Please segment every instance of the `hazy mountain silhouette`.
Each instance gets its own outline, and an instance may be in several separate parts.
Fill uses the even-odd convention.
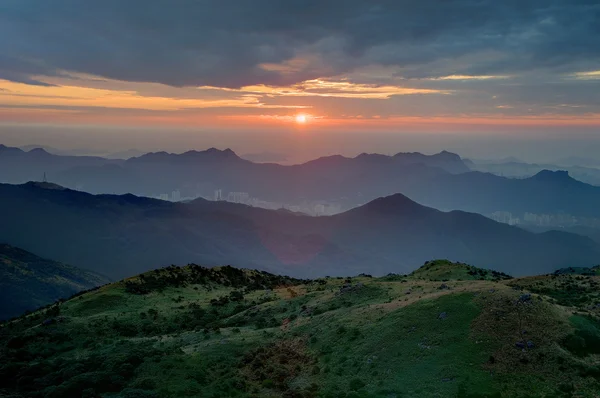
[[[600,186],[600,169],[593,165],[587,166],[578,164],[562,163],[553,164],[545,163],[540,164],[534,163],[526,163],[515,159],[511,161],[510,158],[497,161],[479,161],[474,162],[464,159],[465,164],[474,171],[487,172],[511,178],[528,178],[544,170],[559,171],[563,170],[568,171],[571,176],[576,179],[589,184]]]
[[[262,163],[271,162],[284,162],[288,161],[288,156],[283,153],[264,151],[263,152],[249,153],[243,154],[239,157],[254,162]]]
[[[522,179],[510,179],[487,173],[473,172],[458,175],[436,176],[428,181],[431,185],[425,186],[416,186],[416,188],[405,191],[412,198],[424,204],[443,209],[461,209],[485,214],[500,210],[510,211],[517,214],[526,212],[543,213],[558,213],[562,212],[581,216],[596,217],[600,216],[600,209],[597,205],[600,201],[600,187],[593,186],[573,179],[564,171],[555,171],[543,170],[531,177]]]
[[[537,234],[495,222],[480,215],[455,211],[447,213],[422,206],[400,194],[378,199],[342,214],[326,217],[311,217],[287,211],[273,211],[225,202],[213,202],[200,199],[189,203],[173,203],[129,195],[93,195],[62,188],[52,184],[29,183],[22,185],[0,184],[0,217],[3,221],[0,240],[60,261],[91,269],[114,278],[128,276],[163,265],[195,262],[210,265],[226,264],[264,269],[299,276],[356,274],[362,272],[377,274],[409,272],[429,258],[444,258],[463,261],[518,275],[548,272],[561,267],[595,265],[600,259],[599,247],[592,240],[581,236],[556,232]]]
[[[19,148],[8,147],[0,144],[0,181],[10,183],[20,183],[32,180],[41,180],[45,172],[49,178],[57,181],[59,174],[67,170],[78,167],[96,167],[108,164],[118,164],[122,162],[95,156],[70,156],[56,155],[51,153],[45,149],[40,147],[32,148],[27,147],[28,151],[23,150]]]
[[[352,159],[338,155],[320,158],[300,165],[284,166],[273,163],[255,163],[242,159],[229,149],[221,150],[213,148],[203,151],[190,151],[180,154],[161,152],[150,153],[125,160],[112,160],[95,157],[47,156],[41,159],[33,153],[14,148],[0,147],[0,182],[21,183],[32,180],[40,180],[43,173],[47,173],[49,179],[64,186],[74,188],[79,186],[90,193],[133,193],[146,196],[184,188],[210,195],[216,189],[248,192],[253,196],[274,201],[295,201],[300,198],[315,199],[349,198],[349,207],[365,201],[364,194],[369,199],[396,192],[396,180],[412,175],[449,172],[455,173],[469,171],[458,155],[445,152],[430,156],[417,153],[398,154],[393,156],[373,154],[362,154]],[[429,169],[415,173],[414,168]]]
[[[41,149],[27,152],[14,148],[0,147],[0,181],[21,182],[25,177],[29,180],[40,180],[44,172],[48,172],[49,181],[94,193],[133,194],[151,196],[179,189],[184,197],[200,193],[211,198],[215,190],[245,192],[254,197],[280,203],[295,203],[314,200],[334,201],[348,209],[377,198],[400,192],[422,204],[444,210],[461,210],[487,214],[497,211],[508,211],[518,214],[526,212],[555,214],[562,212],[578,216],[600,217],[600,188],[575,180],[563,171],[542,170],[530,178],[512,179],[488,173],[470,172],[459,156],[445,151],[431,156],[415,153],[401,153],[391,156],[376,154],[362,154],[352,158],[336,155],[324,157],[302,164],[286,166],[272,163],[256,163],[240,158],[231,149],[221,150],[213,148],[203,151],[190,151],[180,154],[157,152],[125,160],[111,160],[95,157],[64,157],[52,155]]]

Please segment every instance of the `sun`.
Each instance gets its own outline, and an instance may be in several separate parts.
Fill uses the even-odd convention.
[[[307,116],[303,114],[299,114],[295,116],[295,119],[297,123],[302,124],[306,123],[307,119]]]

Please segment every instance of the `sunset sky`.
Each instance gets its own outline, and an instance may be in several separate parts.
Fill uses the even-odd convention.
[[[3,0],[0,9],[0,123],[105,126],[149,126],[223,128],[246,130],[303,125],[305,129],[390,131],[421,130],[443,132],[456,130],[501,131],[505,128],[554,127],[596,129],[600,126],[600,5],[597,1],[537,0],[342,1],[252,0],[193,1],[121,0],[85,1],[65,0]]]

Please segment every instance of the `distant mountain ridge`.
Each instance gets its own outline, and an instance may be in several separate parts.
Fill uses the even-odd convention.
[[[159,152],[151,152],[140,156],[127,159],[126,163],[155,162],[182,162],[208,159],[215,160],[229,160],[251,162],[242,159],[229,148],[222,150],[213,147],[203,151],[192,150],[179,154],[171,153],[163,151]]]
[[[561,161],[557,161],[556,164],[546,163],[528,163],[515,159],[508,158],[495,161],[472,161],[465,159],[465,163],[474,171],[489,172],[494,174],[512,178],[527,178],[536,174],[544,170],[557,171],[561,170],[568,171],[571,176],[580,181],[600,187],[600,169],[598,165],[599,161],[592,162],[592,159],[582,159],[577,163],[568,162],[568,159]]]
[[[475,172],[446,176],[436,176],[429,181],[430,185],[426,187],[421,186],[416,189],[406,192],[414,199],[424,204],[443,209],[458,209],[487,214],[500,210],[521,214],[526,212],[554,214],[559,213],[566,213],[578,216],[593,217],[600,217],[600,208],[596,205],[600,200],[600,187],[590,185],[572,178],[567,171],[561,170],[557,171],[543,170],[529,178],[513,179],[503,177],[488,173]]]
[[[266,210],[227,202],[213,202],[200,199],[189,203],[174,203],[130,195],[92,195],[37,182],[21,185],[0,184],[0,218],[5,228],[0,229],[0,240],[70,264],[84,266],[114,278],[124,277],[168,264],[202,263],[208,265],[230,264],[235,266],[261,269],[298,276],[346,275],[364,272],[380,275],[392,272],[404,273],[412,271],[411,267],[432,258],[446,258],[492,268],[515,275],[543,273],[570,266],[591,266],[600,262],[599,246],[590,239],[576,235],[558,232],[536,234],[496,222],[479,215],[460,211],[444,212],[423,206],[400,194],[375,200],[365,205],[334,216],[312,217],[285,211]]]
[[[131,191],[142,194],[162,189],[171,190],[186,183],[209,183],[217,187],[230,185],[232,190],[237,183],[251,177],[250,183],[257,183],[256,179],[272,176],[276,177],[288,175],[316,178],[311,174],[313,165],[329,164],[336,167],[338,172],[343,171],[338,168],[351,168],[345,172],[346,178],[355,172],[388,174],[394,171],[396,166],[419,164],[442,169],[452,173],[459,173],[469,171],[458,155],[444,151],[434,155],[425,155],[418,153],[399,153],[393,156],[364,153],[353,158],[336,155],[321,158],[301,164],[286,166],[273,163],[256,163],[243,159],[230,149],[219,150],[213,147],[202,151],[193,150],[178,154],[163,152],[152,152],[125,160],[117,159],[107,159],[91,156],[65,156],[53,155],[40,148],[32,149],[27,152],[20,149],[0,146],[0,166],[21,168],[20,173],[11,173],[8,168],[2,173],[0,168],[0,182],[21,183],[39,178],[44,172],[48,172],[52,180],[66,186],[84,185],[92,193],[114,192],[123,193]],[[132,176],[124,185],[117,178],[110,189],[103,191],[99,170],[106,165],[120,166],[109,174],[104,173],[104,179],[124,172]],[[220,171],[217,175],[201,173],[203,168],[215,168]],[[44,161],[30,162],[38,152],[46,154]],[[167,182],[161,182],[164,173],[166,179],[176,179],[170,186],[162,186]],[[240,178],[230,174],[234,171],[245,174]],[[326,169],[319,172],[328,174]],[[194,170],[186,169],[193,166]]]
[[[0,181],[11,183],[21,183],[25,181],[36,180],[41,180],[45,173],[52,178],[69,169],[81,167],[99,167],[108,164],[118,164],[123,161],[107,159],[96,156],[55,155],[43,148],[28,148],[28,151],[18,148],[10,147],[0,144]],[[55,178],[54,182],[59,182]]]
[[[93,193],[133,194],[147,196],[154,196],[179,190],[182,197],[213,197],[216,190],[226,192],[244,192],[253,197],[276,204],[294,204],[324,202],[337,204],[342,211],[361,205],[377,198],[400,192],[424,205],[443,210],[461,210],[483,214],[504,211],[519,215],[526,213],[547,214],[563,213],[583,217],[600,217],[600,188],[574,179],[564,171],[540,170],[537,174],[527,178],[507,178],[489,173],[468,171],[468,167],[458,155],[444,151],[438,154],[400,153],[392,156],[365,153],[352,158],[336,155],[319,158],[302,164],[285,166],[273,163],[255,163],[241,158],[230,149],[222,150],[212,148],[202,151],[189,151],[182,154],[155,152],[125,160],[110,160],[94,157],[64,157],[41,153],[24,152],[19,149],[3,147],[0,151],[0,181],[15,183],[24,180],[40,180],[46,171],[48,180],[64,186]]]
[[[35,151],[25,152],[17,148],[5,148],[0,150],[0,182],[19,183],[41,179],[45,173],[49,181],[68,187],[92,193],[133,193],[138,195],[153,196],[179,190],[182,197],[214,197],[214,191],[220,189],[224,192],[246,192],[251,196],[267,201],[289,204],[317,200],[338,201],[342,209],[350,208],[375,198],[398,192],[403,184],[398,182],[407,177],[416,181],[430,174],[468,172],[468,168],[457,155],[444,152],[434,155],[425,155],[417,153],[399,153],[393,156],[374,154],[362,154],[352,158],[336,155],[321,158],[297,165],[282,165],[274,163],[255,163],[241,158],[230,149],[221,150],[213,148],[201,151],[190,151],[180,154],[164,152],[154,152],[123,160],[83,157],[59,156],[48,154],[42,158],[35,156]]]
[[[41,258],[33,254],[18,248],[4,244],[0,244],[0,320],[6,319],[17,316],[28,310],[34,310],[42,306],[50,304],[61,298],[67,298],[80,291],[89,289],[110,282],[108,278],[95,273],[57,262]]]

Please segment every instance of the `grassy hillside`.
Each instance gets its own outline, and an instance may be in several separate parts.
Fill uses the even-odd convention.
[[[41,258],[29,252],[7,245],[0,244],[0,320],[21,315],[24,311],[33,310],[52,303],[61,298],[67,298],[75,293],[110,282],[107,278],[88,271],[57,262]]]
[[[97,289],[33,314],[2,325],[0,341],[0,396],[55,397],[384,397],[595,397],[600,389],[600,330],[598,307],[590,308],[598,294],[589,289],[600,281],[598,276],[554,275],[517,279],[459,264],[435,260],[410,275],[299,280],[229,267],[209,269],[193,265],[181,268],[171,267],[151,272]],[[571,301],[563,301],[555,292],[567,288]]]

